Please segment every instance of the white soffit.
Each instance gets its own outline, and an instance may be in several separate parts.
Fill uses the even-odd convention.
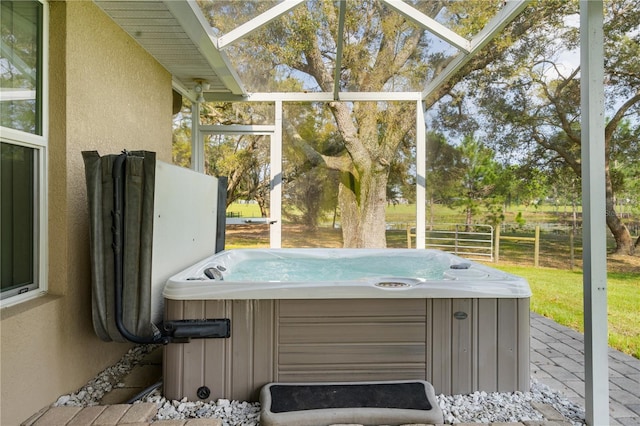
[[[97,5],[172,74],[175,85],[183,89],[191,90],[198,80],[208,83],[210,92],[227,93],[237,95],[244,95],[245,91],[235,71],[232,67],[225,53],[218,50],[215,45],[215,39],[207,22],[195,2],[163,0],[93,0]]]

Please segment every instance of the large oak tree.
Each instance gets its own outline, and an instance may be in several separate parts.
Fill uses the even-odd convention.
[[[384,247],[386,193],[391,164],[400,144],[415,125],[415,103],[388,102],[362,103],[330,102],[329,106],[345,149],[331,156],[318,152],[296,131],[294,117],[286,117],[286,129],[312,164],[321,165],[341,172],[339,203],[344,247]],[[380,1],[347,1],[343,56],[339,76],[340,90],[370,92],[383,91],[421,90],[427,75],[434,75],[445,67],[451,58],[431,46],[425,30],[419,28]],[[262,91],[277,89],[279,83],[294,78],[314,85],[313,90],[333,92],[338,12],[337,2],[319,0],[307,2],[230,48],[239,72],[248,84],[260,84]],[[530,8],[504,30],[503,35],[461,70],[459,74],[426,99],[424,105],[428,108],[444,95],[469,71],[481,69],[498,58],[521,36],[554,16],[561,16],[564,2],[543,1]],[[434,1],[414,3],[424,13],[454,26],[458,33],[469,38],[476,34],[503,5],[501,1],[450,2]],[[223,33],[231,29],[229,22],[245,13],[256,14],[270,4],[263,2],[202,2],[214,26]]]

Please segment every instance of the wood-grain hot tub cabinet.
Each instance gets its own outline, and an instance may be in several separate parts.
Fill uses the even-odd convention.
[[[524,279],[437,250],[393,249],[249,249],[221,252],[204,260],[171,278],[164,289],[165,321],[213,318],[230,319],[230,338],[193,339],[188,343],[170,343],[164,350],[164,395],[170,399],[230,399],[255,401],[262,386],[271,382],[333,382],[419,379],[431,382],[436,393],[464,394],[476,391],[528,391],[530,386],[529,357],[530,346],[529,285]],[[259,277],[271,259],[292,263],[291,271],[306,266],[315,269],[315,280],[295,276],[287,267],[273,266],[284,276],[251,280],[233,278],[236,271]],[[387,274],[387,263],[398,265],[432,265],[403,273]],[[351,269],[357,278],[332,274],[343,267]],[[321,271],[317,264],[327,264]]]

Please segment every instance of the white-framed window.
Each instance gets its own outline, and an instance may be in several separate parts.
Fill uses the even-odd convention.
[[[1,280],[0,304],[4,307],[42,294],[46,289],[46,253],[47,191],[46,178],[47,156],[47,51],[48,12],[46,3],[36,0],[1,0],[0,5],[1,32],[0,57],[0,276]]]

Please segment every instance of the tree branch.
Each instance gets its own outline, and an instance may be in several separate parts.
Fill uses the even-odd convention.
[[[349,157],[347,155],[335,156],[329,156],[321,154],[306,142],[291,123],[290,120],[285,120],[285,129],[291,138],[293,144],[301,150],[307,160],[314,166],[324,166],[330,169],[346,172],[353,172],[352,164]]]
[[[539,145],[548,150],[553,151],[559,154],[569,166],[573,169],[575,173],[579,176],[581,172],[581,165],[579,160],[567,150],[560,145],[555,143],[553,144],[549,141],[542,135],[535,131],[534,130],[532,137]]]
[[[612,135],[616,129],[619,123],[622,119],[627,111],[637,103],[640,102],[640,90],[635,95],[625,102],[616,112],[608,123],[605,128],[605,141],[609,141]]]

